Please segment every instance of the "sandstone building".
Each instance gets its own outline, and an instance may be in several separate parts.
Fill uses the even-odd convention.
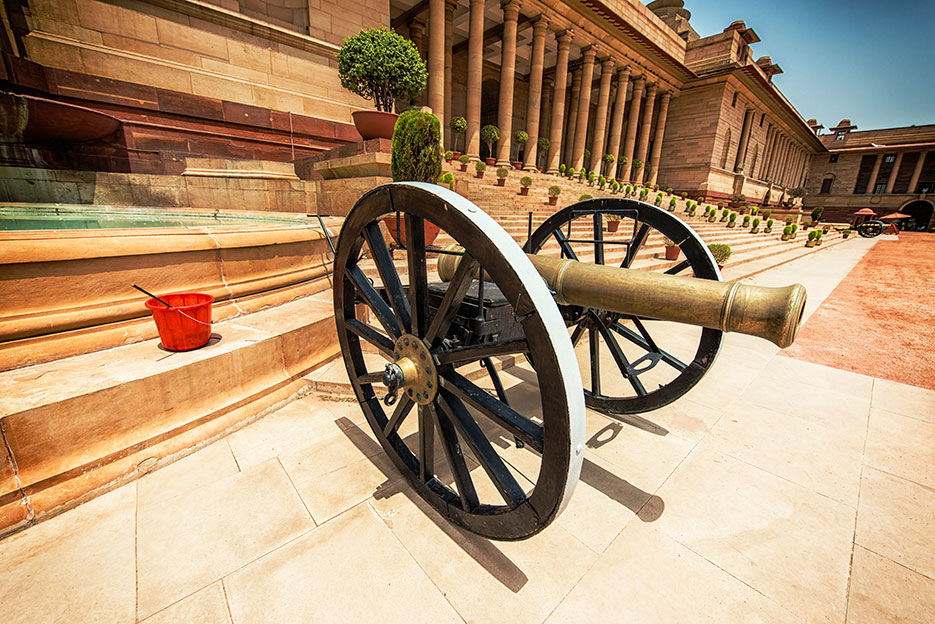
[[[819,137],[829,153],[816,156],[811,163],[807,184],[808,195],[805,201],[806,207],[825,206],[825,219],[839,221],[851,221],[858,210],[869,208],[881,217],[896,212],[911,215],[917,229],[926,231],[935,226],[935,125],[929,125],[861,131],[847,118]],[[817,132],[821,127],[813,120],[809,120]]]
[[[698,37],[681,0],[657,0],[645,6],[636,0],[585,0],[573,3],[551,0],[210,0],[19,0],[4,4],[1,78],[4,90],[77,104],[119,119],[119,130],[93,141],[65,144],[28,132],[20,139],[41,153],[43,165],[69,169],[164,174],[181,174],[187,156],[202,156],[290,161],[359,139],[349,113],[372,105],[340,88],[335,56],[343,39],[366,27],[389,26],[415,42],[430,70],[428,87],[414,104],[429,105],[446,126],[453,115],[469,121],[463,151],[475,157],[488,156],[478,134],[483,124],[497,124],[503,136],[491,157],[556,172],[560,165],[602,171],[604,153],[617,158],[604,172],[625,180],[670,187],[712,201],[743,193],[750,203],[774,204],[788,198],[788,191],[804,184],[809,161],[827,150],[771,80],[781,69],[766,56],[755,60],[751,47],[760,39],[740,20],[708,38]],[[511,140],[515,130],[526,130],[530,140],[520,147]],[[549,139],[548,151],[539,153],[538,138]]]

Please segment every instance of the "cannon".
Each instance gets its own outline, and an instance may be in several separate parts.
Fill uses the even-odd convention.
[[[544,221],[522,248],[489,215],[460,195],[433,184],[402,182],[379,186],[361,197],[345,219],[335,252],[333,285],[336,327],[350,383],[376,439],[419,495],[447,519],[484,537],[506,540],[526,539],[548,526],[568,503],[580,473],[585,445],[585,406],[616,419],[665,406],[687,393],[713,365],[725,331],[738,331],[771,340],[783,348],[794,341],[807,297],[801,284],[778,289],[723,282],[710,252],[694,231],[674,215],[644,202],[620,198],[599,198],[573,204]],[[662,266],[641,252],[649,239],[662,235],[678,245],[685,259]],[[509,357],[521,382],[506,390],[494,361]],[[391,249],[380,226],[387,217],[404,235],[400,249]],[[427,246],[425,232],[438,226],[442,237],[438,245]],[[604,231],[607,218],[627,226],[613,234]]]

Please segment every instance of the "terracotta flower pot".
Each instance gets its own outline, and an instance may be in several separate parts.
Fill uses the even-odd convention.
[[[680,248],[677,246],[666,246],[665,251],[665,256],[666,260],[677,260],[680,255]]]
[[[457,161],[460,157],[462,154],[461,152],[457,151],[453,151],[453,160]]]
[[[518,161],[514,161],[512,164],[516,170],[521,170],[522,168],[522,162]]]
[[[476,171],[475,174],[476,178],[481,179],[484,177],[484,171]]]
[[[487,166],[495,166],[496,162],[496,158],[487,158],[486,157],[485,162]]]
[[[818,243],[814,240],[811,240],[807,241],[805,246],[809,248],[815,247],[817,244]]]
[[[397,221],[395,213],[383,217],[383,221],[390,235],[396,243],[405,246],[406,244],[406,237],[405,220],[401,215],[400,220],[400,227],[401,233],[397,233]],[[439,234],[440,227],[428,221],[424,221],[424,238],[426,246],[431,245]]]
[[[618,229],[620,224],[619,220],[614,220],[616,221],[608,221],[607,224],[607,228],[609,232],[616,232]]]
[[[505,178],[498,178],[497,181],[497,185],[501,187],[505,186]]]
[[[380,138],[392,139],[395,126],[398,116],[398,114],[379,111],[354,111],[352,114],[353,121],[358,132],[364,140]]]
[[[466,172],[468,167],[467,163],[461,163],[461,170],[462,172]]]
[[[550,196],[549,195],[548,200],[549,205],[553,206],[557,205],[557,202],[558,196]]]
[[[521,187],[520,190],[520,195],[523,196],[528,196],[529,188],[530,187]]]

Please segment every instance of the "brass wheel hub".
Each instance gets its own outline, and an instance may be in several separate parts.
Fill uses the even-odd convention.
[[[422,340],[411,334],[403,334],[396,342],[394,346],[395,365],[403,378],[398,388],[417,404],[424,405],[433,403],[438,391],[438,376],[436,366],[428,348]]]

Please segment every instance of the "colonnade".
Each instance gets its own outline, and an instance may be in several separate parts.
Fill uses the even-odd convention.
[[[777,127],[771,124],[768,129],[766,139],[764,143],[764,153],[759,162],[759,167],[752,171],[751,175],[768,182],[788,188],[804,186],[806,174],[811,157],[810,153]],[[742,158],[738,152],[738,166],[742,166]],[[741,144],[745,140],[742,133]]]
[[[616,161],[607,167],[607,176],[654,184],[656,180],[671,91],[635,66],[610,54],[598,57],[602,51],[596,43],[580,45],[580,58],[572,63],[571,54],[576,35],[569,30],[552,31],[547,15],[522,17],[523,22],[531,21],[533,31],[524,128],[513,128],[514,94],[516,71],[517,34],[520,20],[521,0],[506,0],[501,3],[503,19],[497,123],[500,133],[495,156],[498,165],[510,164],[514,130],[524,130],[529,136],[523,156],[523,169],[534,169],[542,158],[538,148],[538,139],[544,135],[550,142],[545,168],[550,173],[558,173],[561,162],[572,168],[601,171],[604,154],[612,154]],[[446,128],[452,114],[451,91],[452,17],[457,3],[453,0],[428,0],[428,20],[416,15],[407,25],[409,36],[426,55],[429,75],[427,94],[414,103],[427,103]],[[480,157],[481,104],[484,52],[484,0],[469,0],[469,26],[465,112],[466,121],[465,151],[473,160]],[[544,66],[545,48],[553,37],[557,51],[556,64],[547,70]],[[635,161],[652,164],[650,169],[633,167]],[[592,94],[595,90],[597,94],[592,118]],[[590,151],[590,159],[585,163],[585,151]],[[632,98],[626,98],[632,82]]]

